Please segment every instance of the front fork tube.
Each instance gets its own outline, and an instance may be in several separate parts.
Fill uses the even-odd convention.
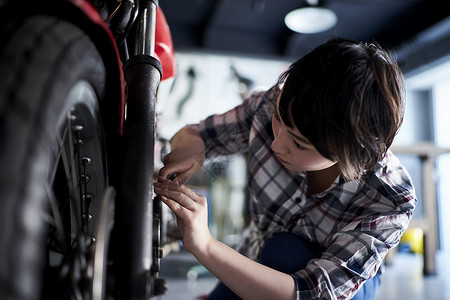
[[[134,54],[124,65],[125,78],[127,87],[127,113],[124,131],[124,162],[121,187],[121,209],[119,213],[119,219],[122,224],[120,242],[121,253],[118,259],[121,267],[119,276],[124,284],[125,299],[147,300],[154,295],[152,274],[153,252],[152,240],[153,236],[153,201],[152,184],[154,176],[154,152],[156,112],[155,108],[157,91],[161,78],[161,64],[154,56],[155,17],[157,5],[154,1],[143,1],[139,3],[144,7],[138,17],[138,25],[136,35]]]
[[[158,5],[157,1],[144,0],[140,2],[142,8],[139,17],[137,27],[137,32],[135,42],[134,55],[145,55],[154,56],[155,47],[156,15],[157,5]]]

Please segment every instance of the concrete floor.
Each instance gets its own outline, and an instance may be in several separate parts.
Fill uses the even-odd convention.
[[[422,270],[423,266],[422,256],[404,253],[398,253],[395,257],[392,265],[387,267],[385,272],[380,290],[375,300],[450,300],[450,277],[448,273],[450,269],[450,253],[445,254],[440,252],[437,256],[437,275],[423,276]]]
[[[447,273],[450,268],[450,254],[445,255],[441,253],[437,255],[438,274],[431,276],[422,276],[422,256],[405,253],[398,253],[395,257],[392,265],[387,266],[380,289],[375,300],[450,300],[450,277]],[[158,300],[194,300],[199,296],[207,294],[215,285],[217,281],[213,276],[199,267],[196,260],[188,253],[174,253],[165,258],[161,266],[161,276],[167,280],[169,288],[165,295],[159,297]],[[187,279],[189,270],[191,271],[188,276],[192,279]]]

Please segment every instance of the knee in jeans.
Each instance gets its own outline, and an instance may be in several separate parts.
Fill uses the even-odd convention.
[[[260,263],[277,270],[287,273],[293,273],[306,267],[307,263],[312,259],[320,256],[320,252],[311,244],[308,241],[301,237],[291,233],[284,232],[276,234],[271,238],[266,241],[261,251],[260,258]]]

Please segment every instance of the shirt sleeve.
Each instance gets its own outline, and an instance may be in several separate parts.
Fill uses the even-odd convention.
[[[362,189],[351,200],[347,208],[339,215],[334,229],[326,240],[325,250],[320,258],[311,260],[306,268],[293,274],[298,288],[298,299],[351,299],[365,281],[376,275],[388,250],[398,245],[401,236],[408,226],[412,213],[417,201],[409,175],[394,157],[391,161],[393,164],[381,166],[377,172],[373,172]]]
[[[199,132],[205,144],[205,152],[207,158],[246,152],[248,148],[252,123],[255,115],[259,113],[261,104],[264,99],[265,92],[257,92],[252,94],[239,105],[232,109],[222,114],[215,114],[195,125],[191,125]]]

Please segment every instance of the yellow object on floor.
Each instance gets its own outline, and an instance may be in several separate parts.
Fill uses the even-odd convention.
[[[409,245],[411,253],[412,252],[418,254],[423,254],[423,238],[424,234],[422,229],[420,228],[408,228],[405,232],[401,238],[401,239],[400,243]]]

